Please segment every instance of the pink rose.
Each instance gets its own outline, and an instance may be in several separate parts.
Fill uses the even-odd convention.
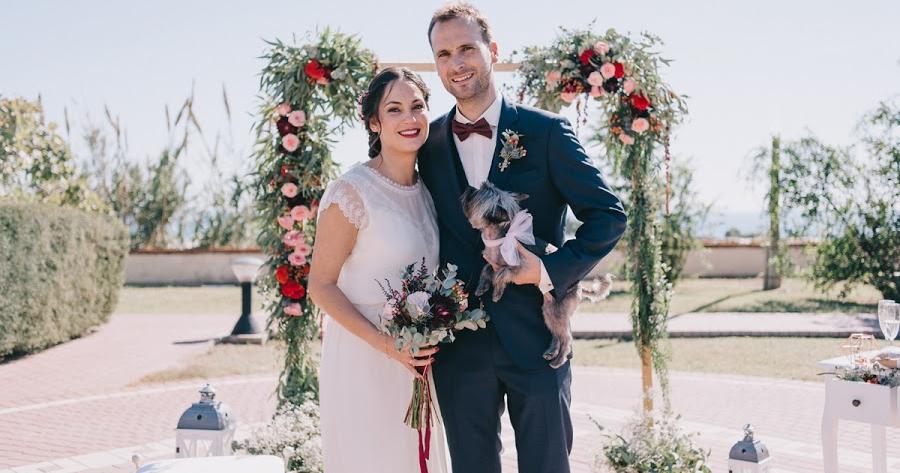
[[[295,246],[293,255],[294,254],[300,255],[304,259],[311,254],[312,249],[308,243],[304,240],[300,240]]]
[[[288,257],[289,263],[293,266],[301,266],[306,263],[306,256],[302,255],[296,251],[291,253]]]
[[[276,111],[280,116],[284,116],[288,115],[291,111],[291,106],[287,103],[281,103],[276,107]]]
[[[594,44],[594,50],[599,54],[606,54],[610,49],[610,47],[607,42],[599,41]]]
[[[636,85],[635,81],[629,78],[630,79],[626,79],[623,83],[623,89],[626,95],[630,95],[633,91],[635,89]]]
[[[285,306],[283,310],[285,314],[292,316],[298,316],[302,315],[302,306],[298,303],[292,303]]]
[[[328,85],[329,83],[329,81],[327,77],[321,77],[316,80],[316,82],[317,84],[322,85]]]
[[[286,183],[281,187],[281,191],[284,196],[288,198],[294,198],[298,193],[299,189],[296,184],[290,183]]]
[[[616,69],[614,64],[610,63],[604,63],[600,69],[600,73],[605,79],[609,79],[615,77]]]
[[[289,113],[287,117],[288,117],[288,122],[292,125],[296,127],[302,127],[305,123],[306,117],[304,111],[294,111]]]
[[[634,138],[625,133],[622,133],[618,135],[618,136],[621,142],[626,145],[630,145],[634,144]]]
[[[547,82],[550,83],[556,83],[560,81],[561,77],[561,72],[557,70],[551,70],[553,71],[548,71],[545,76]]]
[[[383,306],[381,316],[383,320],[392,320],[395,316],[393,304],[394,300],[390,300]]]
[[[295,219],[290,215],[283,215],[277,218],[279,226],[286,230],[292,230],[294,225]]]
[[[603,85],[604,79],[602,75],[598,71],[594,71],[589,74],[587,81],[592,86],[598,87]]]
[[[303,222],[307,220],[311,217],[311,213],[310,209],[303,205],[299,205],[301,206],[296,206],[291,209],[290,215],[294,220]]]
[[[602,96],[603,94],[603,89],[597,86],[592,86],[592,87],[589,93],[589,96],[593,98],[597,98]]]
[[[282,139],[282,145],[288,152],[292,152],[296,150],[299,146],[300,142],[298,137],[294,134],[286,134]]]
[[[638,118],[633,121],[631,125],[631,129],[635,132],[639,134],[643,133],[649,129],[649,123],[647,119],[643,118]]]
[[[567,103],[572,103],[578,95],[577,92],[563,92],[560,94],[560,98]]]
[[[302,233],[296,230],[292,230],[283,235],[283,242],[286,246],[291,247],[295,247],[302,243],[305,244],[304,238]]]

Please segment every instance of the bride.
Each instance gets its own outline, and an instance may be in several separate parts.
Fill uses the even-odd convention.
[[[430,365],[438,348],[426,348],[413,357],[407,349],[397,351],[392,338],[377,329],[385,298],[376,281],[387,279],[397,288],[402,268],[423,258],[431,271],[438,265],[438,242],[435,210],[431,197],[416,173],[417,152],[428,136],[428,89],[420,77],[406,68],[388,68],[375,75],[361,101],[361,114],[369,134],[369,162],[356,164],[327,187],[320,204],[309,284],[310,297],[327,314],[319,377],[322,439],[325,469],[329,473],[387,472],[415,473],[420,470],[417,432],[403,422],[410,398],[413,376],[421,376],[416,369]],[[429,473],[450,472],[446,443],[439,417],[439,409],[435,409],[439,420],[431,435]]]

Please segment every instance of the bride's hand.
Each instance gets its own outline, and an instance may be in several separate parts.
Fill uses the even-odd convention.
[[[429,366],[434,362],[433,355],[439,351],[439,348],[433,346],[429,347],[421,347],[414,356],[410,351],[410,347],[406,346],[402,350],[398,350],[390,337],[385,337],[386,339],[383,350],[386,355],[402,364],[407,369],[417,378],[422,378],[422,374],[417,368]]]

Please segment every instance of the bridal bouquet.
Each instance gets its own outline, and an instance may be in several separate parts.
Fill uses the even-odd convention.
[[[395,290],[387,280],[385,285],[379,284],[387,299],[381,317],[381,330],[393,337],[398,351],[408,346],[411,353],[415,354],[423,347],[452,342],[455,338],[454,334],[464,329],[475,330],[485,327],[489,317],[482,308],[468,309],[468,295],[465,291],[463,282],[456,279],[456,266],[448,263],[442,275],[428,271],[424,258],[420,264],[413,263],[407,266],[401,276],[401,287]],[[424,462],[428,457],[432,411],[432,403],[427,366],[420,370],[422,376],[414,380],[412,397],[404,422],[419,433],[419,455],[421,472],[428,472]]]

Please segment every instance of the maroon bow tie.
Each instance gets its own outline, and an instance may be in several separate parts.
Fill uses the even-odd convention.
[[[456,120],[452,120],[452,130],[454,134],[456,134],[460,141],[464,141],[473,133],[481,135],[489,139],[492,138],[492,132],[490,124],[483,118],[473,123],[462,123]]]

